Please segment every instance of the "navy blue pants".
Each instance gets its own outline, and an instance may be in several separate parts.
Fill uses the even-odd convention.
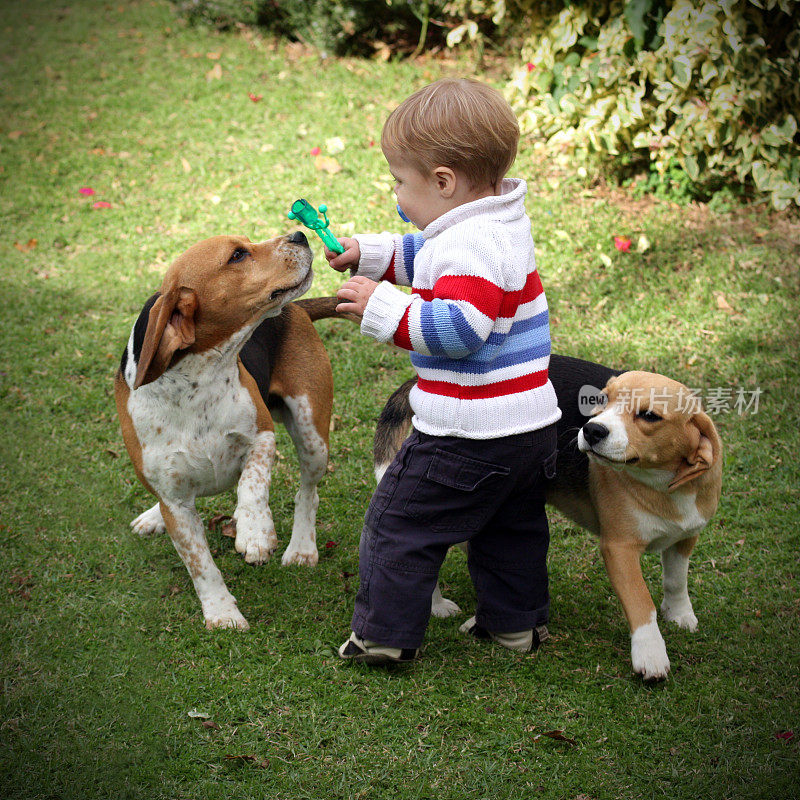
[[[489,440],[429,436],[414,429],[381,480],[368,507],[360,545],[360,581],[351,628],[359,637],[392,647],[420,648],[431,612],[431,597],[449,546],[469,540],[468,568],[477,594],[477,624],[495,632],[517,632],[547,622],[549,607],[548,579],[546,557],[550,538],[545,508],[545,480],[555,476],[556,425],[536,431]]]

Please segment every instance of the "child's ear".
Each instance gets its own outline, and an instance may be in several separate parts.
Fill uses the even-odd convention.
[[[443,197],[449,199],[454,193],[456,189],[457,179],[453,170],[447,167],[440,166],[433,169],[433,175],[438,189]]]

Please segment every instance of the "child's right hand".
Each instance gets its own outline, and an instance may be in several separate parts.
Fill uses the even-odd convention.
[[[357,240],[353,238],[346,237],[337,239],[345,249],[343,253],[338,254],[324,247],[324,254],[330,265],[336,271],[343,272],[350,268],[357,268],[360,258],[360,247]]]

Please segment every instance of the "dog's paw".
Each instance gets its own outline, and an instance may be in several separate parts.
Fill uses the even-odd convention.
[[[665,679],[670,670],[670,664],[663,638],[654,619],[651,623],[640,626],[631,635],[631,659],[634,672],[641,675],[644,680],[651,681]]]
[[[312,550],[295,548],[290,545],[282,556],[282,566],[293,565],[300,565],[313,567],[317,565],[319,556],[316,547]]]
[[[675,623],[679,627],[694,633],[698,626],[698,621],[695,615],[690,601],[686,600],[680,603],[670,603],[665,599],[661,605],[661,613],[665,620]]]
[[[165,532],[166,528],[160,509],[160,505],[158,503],[135,518],[130,524],[133,531],[139,535],[159,534]]]
[[[431,605],[431,615],[438,618],[448,618],[460,614],[462,609],[453,601],[443,597],[438,598],[440,599],[433,599]]]
[[[246,563],[254,565],[262,564],[268,561],[277,548],[278,542],[271,516],[267,514],[259,514],[250,510],[237,509],[234,515],[236,526],[235,547],[236,551],[243,555]]]
[[[219,628],[233,628],[244,631],[249,630],[249,624],[234,603],[223,604],[208,604],[204,605],[203,609],[205,625],[208,630]]]

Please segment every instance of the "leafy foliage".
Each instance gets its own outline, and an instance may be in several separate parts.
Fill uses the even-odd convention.
[[[635,165],[651,170],[651,184],[669,180],[677,165],[686,174],[694,196],[708,195],[727,183],[745,184],[780,210],[800,201],[800,140],[796,115],[800,104],[800,4],[792,0],[628,0],[591,0],[572,2],[522,0],[514,10],[523,12],[526,40],[522,50],[522,61],[509,84],[509,96],[521,116],[524,129],[575,156],[593,158],[623,177]],[[510,13],[504,0],[454,0],[451,11],[482,16],[502,25]],[[451,32],[449,43],[481,34],[474,19]]]
[[[205,24],[223,30],[240,25],[258,25],[277,34],[309,43],[323,51],[334,54],[357,53],[371,53],[377,44],[383,52],[410,47],[418,55],[428,37],[431,17],[442,12],[445,0],[171,0],[178,14],[192,24]],[[390,48],[386,41],[394,43]]]

